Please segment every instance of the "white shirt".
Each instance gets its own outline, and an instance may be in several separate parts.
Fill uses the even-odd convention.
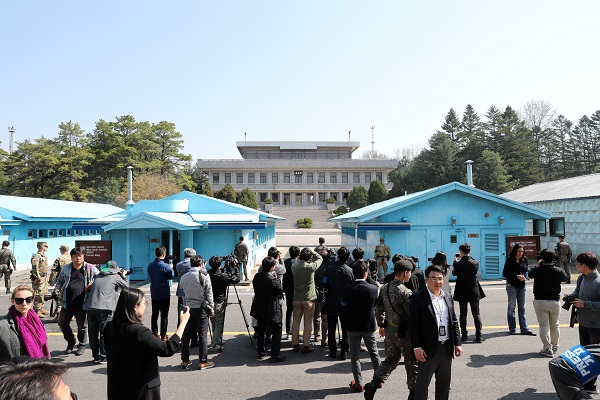
[[[431,299],[433,308],[435,313],[436,320],[438,327],[438,341],[445,341],[449,339],[449,334],[448,319],[449,321],[448,307],[446,303],[443,290],[440,291],[440,295],[437,297],[427,288]],[[444,326],[445,335],[439,335],[439,330],[440,326]]]

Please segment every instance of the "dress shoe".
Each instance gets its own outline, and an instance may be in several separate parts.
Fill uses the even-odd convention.
[[[468,339],[468,334],[465,333],[461,335],[461,340],[462,342],[466,342]]]
[[[189,369],[189,368],[192,363],[191,361],[182,361],[181,364],[182,369]]]
[[[257,360],[262,361],[267,359],[268,357],[267,355],[263,353],[259,353]]]
[[[204,363],[200,363],[198,369],[201,370],[208,369],[214,367],[214,362],[212,362],[208,361]]]
[[[483,341],[481,337],[477,337],[475,341],[477,343],[482,343]]]
[[[273,356],[269,358],[269,362],[273,363],[282,362],[286,360],[286,356],[280,355],[276,356]]]
[[[372,383],[374,382],[368,382],[364,387],[364,396],[365,400],[373,400],[374,398],[375,393],[377,389],[377,387]]]
[[[530,331],[525,331],[520,333],[523,335],[533,336],[537,336],[536,335],[534,332]]]
[[[341,352],[340,355],[340,359],[342,360],[346,360],[347,358],[346,352]]]
[[[79,344],[77,347],[77,348],[74,353],[76,356],[80,356],[84,354],[85,350],[85,345],[83,344]]]
[[[304,346],[302,349],[301,353],[304,354],[306,354],[314,352],[316,350],[312,347],[308,346]]]
[[[300,349],[299,345],[294,345],[292,351],[297,353],[298,351],[299,353]]]
[[[329,358],[336,359],[337,356],[336,353],[334,353],[330,352],[328,355]]]
[[[364,386],[357,384],[356,384],[354,380],[352,380],[349,385],[350,388],[355,391],[359,392],[363,392],[364,388]]]
[[[66,350],[65,351],[66,354],[70,354],[72,353],[76,343],[75,341],[71,342],[68,342],[68,345]]]

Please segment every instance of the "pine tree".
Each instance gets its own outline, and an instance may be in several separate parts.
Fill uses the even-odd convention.
[[[230,183],[227,183],[222,189],[216,192],[214,197],[223,200],[233,203],[236,203],[237,196],[233,187]]]
[[[60,163],[57,169],[59,178],[55,182],[55,188],[57,193],[56,198],[64,200],[77,201],[88,201],[94,192],[89,186],[84,185],[88,175],[87,171],[89,168],[92,158],[84,131],[80,128],[79,124],[70,121],[59,124],[59,130],[57,142],[61,150],[60,157]]]
[[[368,192],[369,200],[369,204],[373,204],[385,200],[387,197],[388,193],[383,183],[379,179],[371,180],[370,186]]]
[[[237,203],[253,209],[259,209],[259,205],[254,192],[248,188],[246,187],[237,195],[237,199],[236,201]]]
[[[513,187],[510,181],[511,176],[507,174],[506,169],[502,164],[502,160],[499,154],[489,150],[484,150],[480,158],[480,162],[475,165],[474,174],[474,183],[478,188],[492,193],[499,194],[513,190]]]
[[[450,139],[451,140],[456,143],[458,141],[459,135],[461,128],[461,124],[457,115],[452,107],[447,114],[445,118],[444,122],[441,127],[443,132],[447,134]]]
[[[347,199],[347,204],[350,209],[355,210],[367,206],[369,203],[369,195],[367,189],[363,186],[355,186],[352,190]]]

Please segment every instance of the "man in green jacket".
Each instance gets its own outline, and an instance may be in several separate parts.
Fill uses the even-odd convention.
[[[314,302],[317,298],[317,294],[314,279],[315,272],[319,267],[323,261],[322,256],[316,252],[312,251],[308,248],[305,248],[300,251],[299,261],[291,267],[292,273],[294,277],[294,290],[293,313],[292,337],[293,351],[299,352],[299,340],[300,320],[304,317],[303,342],[302,354],[312,353],[315,349],[310,346],[310,342],[314,309]]]

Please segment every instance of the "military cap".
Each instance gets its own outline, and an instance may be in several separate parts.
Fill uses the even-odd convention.
[[[9,246],[10,244],[10,242],[6,240],[2,242],[2,246]]]
[[[394,263],[394,271],[393,269],[394,274],[401,273],[407,271],[412,271],[413,267],[412,263],[410,261],[406,260],[399,260]]]

